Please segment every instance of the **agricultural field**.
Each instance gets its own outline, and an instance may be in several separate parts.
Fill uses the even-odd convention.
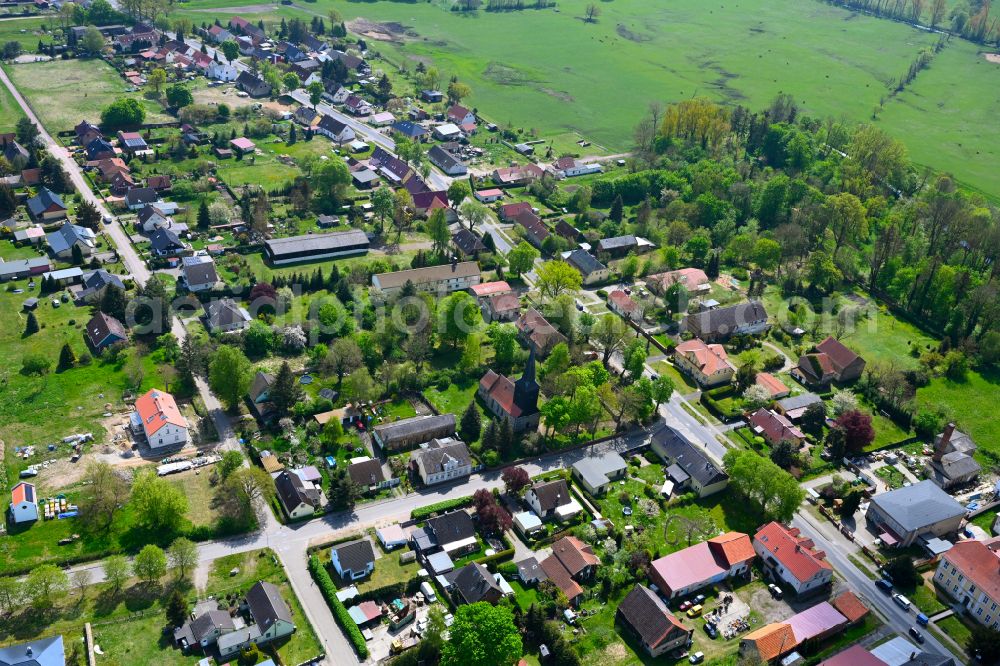
[[[320,15],[333,6],[343,13],[353,31],[363,34],[391,62],[412,68],[418,60],[436,66],[445,77],[456,75],[473,88],[468,103],[494,122],[540,132],[541,138],[576,131],[612,153],[630,148],[632,130],[651,100],[674,101],[699,95],[761,109],[780,93],[792,93],[806,114],[870,121],[881,99],[888,96],[887,83],[900,77],[922,49],[932,46],[938,37],[896,22],[870,17],[819,2],[736,0],[709,12],[699,0],[682,0],[665,5],[648,2],[600,5],[601,14],[593,24],[582,20],[587,2],[571,0],[551,9],[514,12],[458,12],[436,3],[406,5],[405,12],[395,2],[348,3],[337,0],[320,0],[309,8]],[[1000,64],[989,63],[973,45],[954,39],[904,93],[887,101],[876,122],[905,142],[916,162],[954,172],[959,179],[994,196],[1000,195],[1000,179],[992,167],[1000,150],[1000,139],[979,135],[997,101]],[[228,17],[240,0],[195,0],[176,13],[200,22],[215,16]],[[271,23],[297,14],[292,7],[269,8],[262,14],[247,13],[241,15]]]
[[[128,85],[114,69],[104,61],[95,59],[75,59],[5,66],[5,71],[31,106],[47,129],[54,132],[70,129],[85,118],[97,123],[103,108],[120,96],[133,96],[142,102],[146,110],[147,123],[169,120],[157,103],[145,98],[139,93],[128,93]]]

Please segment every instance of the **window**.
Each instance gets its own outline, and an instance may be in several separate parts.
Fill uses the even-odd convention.
[[[991,609],[992,611],[996,611],[998,607],[998,604],[994,602],[993,604],[992,602]]]
[[[968,591],[969,591],[970,594],[974,594],[976,590],[976,586],[975,585],[971,585]]]
[[[988,614],[983,622],[988,624],[990,622],[992,615],[990,615]]]
[[[983,610],[981,607],[977,609],[977,615],[981,616],[983,612]]]

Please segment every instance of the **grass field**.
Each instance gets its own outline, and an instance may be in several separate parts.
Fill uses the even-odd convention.
[[[24,115],[22,110],[15,100],[13,96],[5,85],[0,85],[0,132],[12,131],[15,128],[17,123]]]
[[[61,42],[61,36],[57,35],[62,31],[57,26],[58,21],[57,17],[52,16],[48,17],[35,17],[0,21],[0,43],[5,43],[11,41],[16,41],[21,44],[22,52],[28,54],[37,52],[37,47],[40,40],[47,44],[53,41]],[[56,34],[50,31],[52,27],[56,27]]]
[[[569,0],[552,9],[515,12],[455,12],[440,3],[351,2],[318,0],[308,10],[323,16],[333,6],[347,18],[399,23],[408,35],[377,43],[377,49],[395,63],[432,62],[446,78],[454,74],[473,88],[468,103],[494,122],[540,131],[542,138],[574,131],[614,152],[631,146],[631,131],[652,99],[672,102],[698,95],[757,108],[765,107],[778,93],[792,93],[807,115],[840,117],[869,122],[891,79],[899,78],[922,49],[932,45],[938,37],[902,24],[854,13],[813,0],[734,0],[709,10],[701,1],[603,3],[596,23],[582,21],[586,0]],[[972,186],[1000,196],[1000,176],[992,167],[1000,150],[1000,138],[984,132],[1000,94],[1000,65],[988,63],[971,44],[955,40],[905,93],[888,101],[878,123],[907,144],[915,160],[955,174]],[[175,13],[199,22],[233,13],[224,7],[248,6],[240,0],[194,0]],[[291,7],[257,6],[264,12],[240,14],[273,23],[302,13]]]
[[[5,66],[6,71],[20,92],[27,100],[43,124],[52,132],[70,129],[85,118],[95,122],[99,120],[102,109],[120,96],[131,96],[141,101],[146,110],[146,122],[156,122],[170,119],[155,102],[146,99],[140,94],[127,92],[127,84],[113,68],[104,61],[95,59],[81,59]]]
[[[1000,371],[987,371],[982,373],[969,372],[966,382],[955,382],[942,377],[933,379],[929,385],[918,390],[917,395],[917,403],[932,408],[944,407],[950,417],[982,447],[1000,454],[1000,422],[993,417],[992,410],[996,407],[995,403],[1000,387]]]

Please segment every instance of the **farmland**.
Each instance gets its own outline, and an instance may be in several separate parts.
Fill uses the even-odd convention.
[[[127,84],[113,68],[102,60],[78,60],[57,60],[48,62],[6,66],[6,71],[18,89],[35,111],[42,123],[52,132],[70,129],[84,118],[98,121],[103,108],[120,96],[128,96]],[[147,122],[156,122],[167,118],[156,103],[134,94],[145,105]]]
[[[645,112],[646,102],[656,99],[671,102],[694,96],[704,96],[760,109],[779,93],[790,92],[808,115],[841,117],[869,122],[882,97],[888,97],[887,82],[901,76],[920,51],[933,45],[937,37],[898,23],[865,16],[817,2],[738,0],[709,11],[698,0],[681,0],[666,5],[643,2],[601,5],[602,13],[595,24],[581,20],[586,3],[580,0],[561,3],[554,9],[502,13],[446,11],[437,3],[399,5],[391,2],[355,3],[321,0],[309,8],[321,15],[334,6],[347,18],[401,24],[377,49],[393,63],[431,62],[446,76],[456,75],[474,91],[468,102],[493,121],[551,134],[576,131],[613,151],[631,146],[631,129]],[[1000,151],[1000,139],[976,135],[997,103],[1000,65],[988,63],[973,45],[954,39],[905,92],[887,101],[877,123],[905,142],[916,162],[951,171],[967,184],[995,195],[1000,194],[1000,181],[992,167]],[[201,22],[214,14],[227,18],[226,1],[196,0],[177,13]],[[272,23],[296,14],[296,9],[283,7],[263,14],[240,13]]]

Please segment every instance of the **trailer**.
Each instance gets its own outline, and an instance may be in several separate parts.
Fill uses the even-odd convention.
[[[188,470],[193,468],[191,461],[187,460],[176,462],[160,465],[157,468],[157,472],[158,476],[164,476]]]

